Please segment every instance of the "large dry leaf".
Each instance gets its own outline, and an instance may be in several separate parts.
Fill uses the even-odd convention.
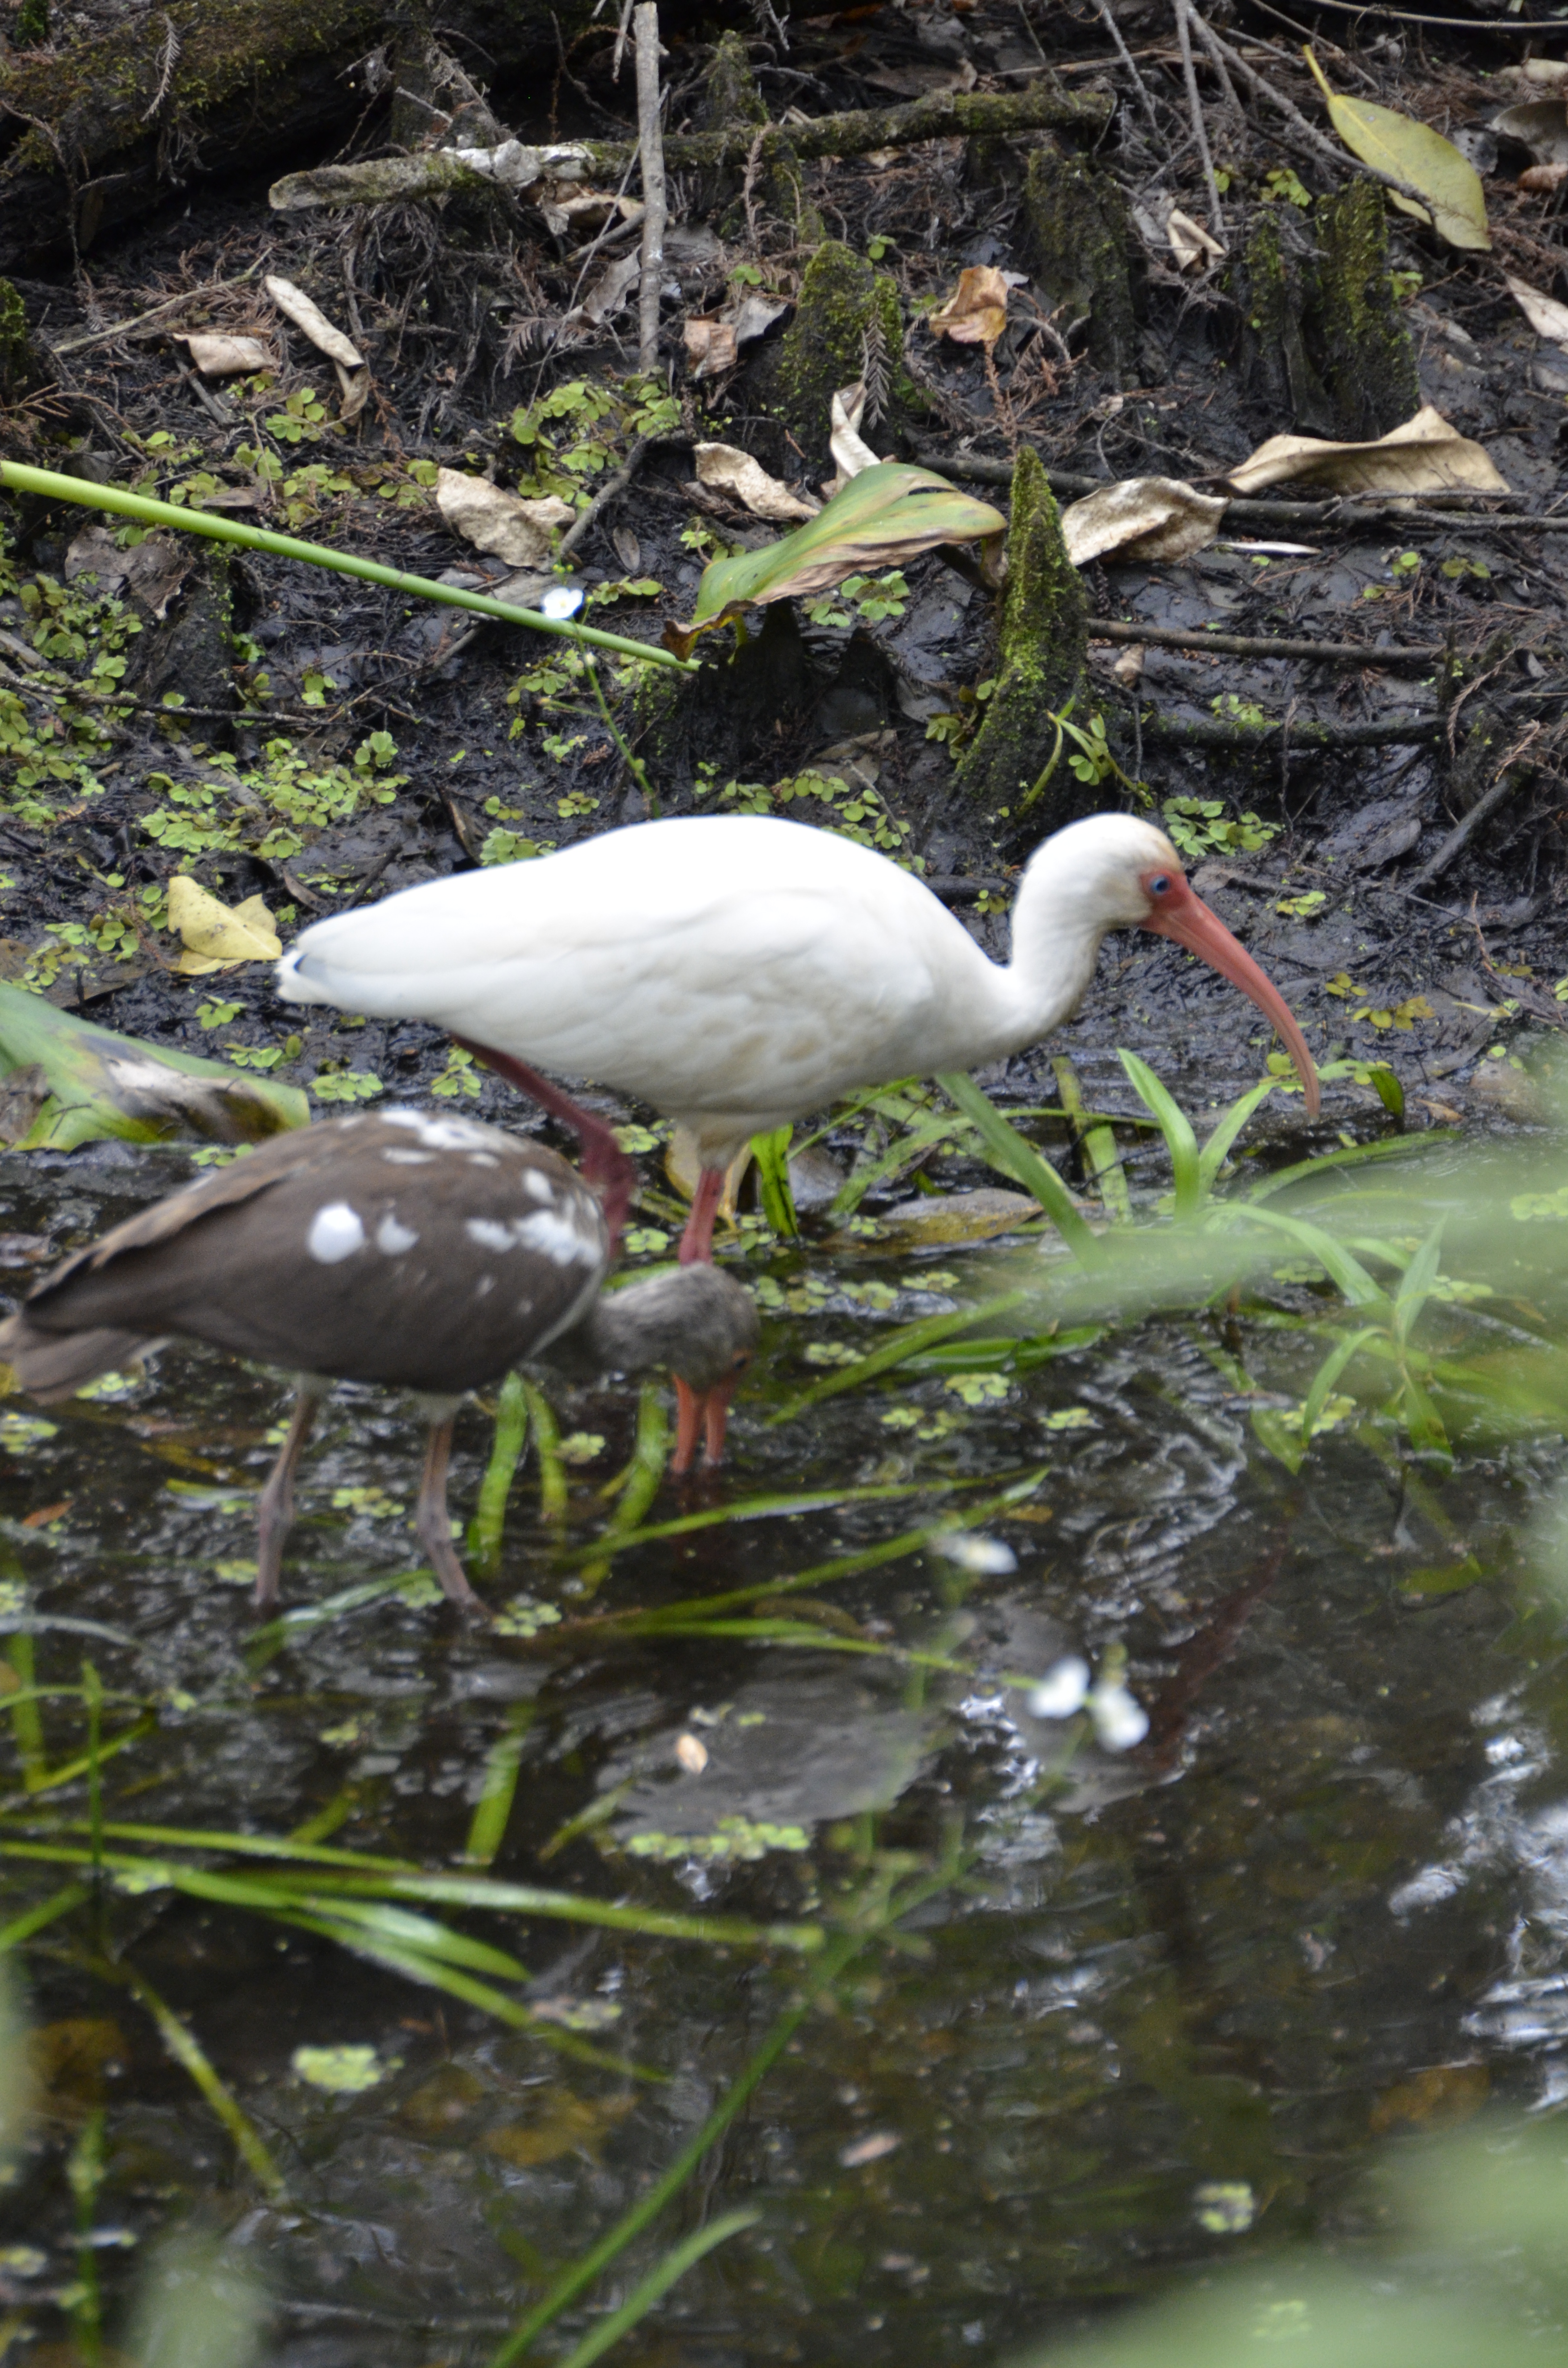
[[[1562,98],[1538,100],[1501,110],[1490,119],[1490,129],[1523,144],[1530,151],[1535,165],[1546,165],[1568,161],[1568,106]]]
[[[1203,495],[1179,481],[1154,476],[1116,483],[1071,505],[1062,515],[1062,529],[1068,558],[1077,567],[1114,551],[1136,560],[1176,561],[1191,555],[1212,541],[1228,504],[1226,497]]]
[[[538,568],[549,560],[551,529],[570,524],[576,513],[556,495],[528,500],[486,481],[442,467],[437,472],[436,491],[438,509],[449,529],[479,550],[495,554],[514,568]]]
[[[369,372],[364,359],[351,340],[327,319],[309,296],[295,284],[277,275],[267,275],[263,284],[280,311],[332,361],[339,383],[341,417],[350,425],[364,409],[369,388]]]
[[[1554,342],[1568,351],[1568,306],[1533,289],[1526,282],[1508,273],[1504,273],[1506,284],[1538,335]]]
[[[282,950],[269,912],[260,897],[251,897],[232,910],[187,875],[176,874],[169,882],[167,902],[168,926],[181,937],[184,950],[173,967],[181,975],[197,976],[251,962],[276,961]]]
[[[928,471],[904,463],[880,462],[858,474],[815,518],[774,545],[710,563],[703,574],[692,621],[666,629],[666,643],[684,655],[697,636],[743,609],[826,590],[858,570],[897,566],[940,544],[989,541],[1006,530],[1002,514]]]
[[[1009,287],[1018,282],[1021,275],[1005,273],[993,266],[966,267],[961,272],[957,288],[945,303],[928,316],[928,327],[955,342],[983,345],[988,351],[1001,336],[1006,326]]]
[[[1306,478],[1341,494],[1362,493],[1415,495],[1458,490],[1506,493],[1510,489],[1483,447],[1462,437],[1429,404],[1381,439],[1366,443],[1338,443],[1288,434],[1269,438],[1227,477],[1235,494],[1245,495],[1282,480]]]
[[[1332,123],[1346,145],[1364,162],[1417,189],[1427,201],[1430,211],[1395,191],[1388,192],[1393,204],[1410,216],[1433,223],[1449,244],[1460,249],[1490,249],[1484,195],[1479,175],[1453,143],[1430,127],[1388,108],[1335,95],[1309,47],[1303,54],[1326,99]]]
[[[277,359],[269,347],[259,338],[243,336],[226,336],[192,333],[180,340],[187,345],[193,365],[203,376],[219,377],[249,373],[275,368]]]
[[[821,505],[802,499],[767,472],[753,456],[723,443],[699,442],[695,448],[697,479],[700,484],[729,493],[756,517],[780,524],[816,517]]]
[[[1520,174],[1517,185],[1521,190],[1540,194],[1550,194],[1558,189],[1568,177],[1568,160],[1543,165],[1532,165]]]
[[[567,326],[585,323],[594,326],[601,325],[628,305],[631,291],[640,280],[642,267],[640,256],[635,252],[610,263],[585,294],[581,303],[564,316]]]
[[[738,360],[738,348],[734,324],[716,316],[687,316],[683,326],[683,338],[692,378],[698,380],[720,375],[734,368]]]

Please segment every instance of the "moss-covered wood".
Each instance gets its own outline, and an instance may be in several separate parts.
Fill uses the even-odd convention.
[[[979,729],[957,767],[962,789],[993,813],[1016,812],[1046,767],[1057,734],[1051,712],[1060,713],[1081,685],[1086,645],[1087,607],[1083,582],[1065,553],[1057,506],[1038,457],[1025,450],[1015,466],[1007,550],[1008,578],[1002,611],[994,685]],[[1098,803],[1062,762],[1028,821],[1043,836]]]
[[[1067,306],[1072,315],[1088,315],[1088,352],[1097,367],[1119,383],[1136,373],[1136,331],[1131,268],[1135,242],[1127,199],[1116,179],[1087,159],[1040,147],[1029,155],[1021,226],[1023,248],[1049,304]]]
[[[1346,438],[1372,438],[1387,433],[1415,414],[1422,403],[1415,355],[1408,330],[1393,299],[1388,249],[1385,202],[1380,187],[1358,178],[1330,198],[1321,199],[1314,214],[1321,254],[1318,268],[1318,320],[1323,342],[1324,375],[1335,407],[1336,433]]]
[[[827,461],[832,394],[856,382],[864,371],[869,345],[879,349],[896,405],[915,400],[915,391],[902,370],[902,319],[897,284],[841,242],[828,241],[818,247],[801,281],[794,321],[777,347],[766,349],[757,365],[767,404],[786,420],[813,458]]]
[[[46,374],[32,341],[22,300],[10,280],[0,278],[0,404],[13,404],[41,382]]]
[[[1091,139],[1104,132],[1110,116],[1110,101],[1094,93],[1078,96],[1038,87],[1017,94],[939,94],[901,107],[827,115],[767,131],[759,154],[765,163],[778,144],[789,145],[801,160],[868,154],[876,149],[958,135],[1003,135],[1049,128]],[[709,169],[726,164],[745,164],[757,139],[756,127],[746,123],[731,129],[668,138],[665,143],[665,163],[671,170]],[[635,154],[635,143],[590,141],[585,143],[597,175],[617,175],[625,170]]]
[[[1231,275],[1230,286],[1241,312],[1241,366],[1247,390],[1259,395],[1280,426],[1291,425],[1302,432],[1331,436],[1336,420],[1332,404],[1308,355],[1301,324],[1315,290],[1315,272],[1307,269],[1301,256],[1287,253],[1280,233],[1278,215],[1272,210],[1262,210],[1247,241],[1240,265]]]

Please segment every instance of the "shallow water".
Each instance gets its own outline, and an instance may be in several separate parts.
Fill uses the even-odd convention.
[[[485,1789],[519,1775],[489,1873],[650,1909],[825,1926],[882,1882],[930,1880],[929,1896],[820,1998],[692,2183],[529,2356],[558,2357],[677,2238],[741,2203],[761,2216],[694,2268],[614,2355],[630,2362],[992,2361],[1303,2231],[1343,2245],[1365,2232],[1364,2167],[1495,2100],[1555,2104],[1568,2022],[1567,1679],[1540,1520],[1562,1455],[1546,1433],[1476,1445],[1446,1480],[1345,1424],[1291,1475],[1259,1442],[1223,1357],[1299,1399],[1323,1346],[1208,1313],[1129,1325],[980,1390],[898,1375],[773,1421],[824,1369],[803,1351],[1012,1287],[1045,1253],[1019,1241],[892,1257],[882,1245],[753,1259],[788,1294],[816,1278],[811,1314],[775,1313],[719,1478],[659,1495],[649,1523],[761,1498],[775,1508],[594,1555],[610,1509],[597,1493],[631,1452],[635,1398],[622,1388],[556,1393],[562,1430],[583,1439],[564,1525],[541,1519],[532,1463],[518,1474],[493,1602],[526,1599],[511,1635],[465,1630],[421,1581],[258,1634],[244,1590],[253,1498],[288,1398],[278,1380],[198,1349],[170,1347],[124,1392],[6,1422],[0,1536],[12,1669],[73,1687],[87,1656],[107,1689],[103,1804],[109,1823],[288,1836],[460,1873]],[[143,1884],[50,1922],[22,1950],[42,2082],[39,2118],[6,2205],[0,2271],[23,2323],[51,2338],[79,2261],[67,2158],[101,2103],[107,2155],[88,2214],[111,2309],[157,2233],[193,2214],[225,2232],[268,2296],[267,2357],[309,2368],[487,2360],[520,2314],[674,2159],[809,1975],[809,1955],[451,1909],[449,1922],[524,1961],[529,1980],[484,1979],[547,2021],[529,2031],[262,1914]],[[344,1389],[310,1454],[283,1593],[291,1613],[418,1567],[408,1529],[421,1440],[413,1411],[371,1391]],[[0,1166],[0,1230],[12,1283],[187,1173],[183,1155],[113,1152]],[[1123,1644],[1151,1735],[1120,1756],[1030,1713],[1006,1679]],[[783,1582],[923,1529],[926,1543],[756,1608],[816,1622],[815,1641],[619,1632],[608,1616]],[[162,2040],[131,1970],[185,2021],[278,2164],[287,2192],[268,2199]],[[22,1796],[28,1729],[13,1711],[2,1842],[85,1847],[86,1777]],[[1440,1154],[1422,1166],[1417,1192],[1473,1248],[1498,1201]],[[970,1571],[927,1536],[1031,1474],[1037,1485],[974,1526],[1010,1548],[1016,1568]],[[333,2092],[298,2075],[297,2048],[373,2048],[369,2087]],[[1521,1227],[1517,1292],[1555,1315],[1555,1228]],[[466,1520],[491,1441],[483,1413],[460,1417],[451,1502]],[[42,1757],[56,1770],[84,1750],[84,1708],[74,1698],[42,1704]],[[5,1915],[49,1898],[71,1870],[10,1858]]]

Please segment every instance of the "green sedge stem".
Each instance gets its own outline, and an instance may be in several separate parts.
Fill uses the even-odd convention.
[[[648,804],[651,815],[656,819],[658,812],[653,788],[642,761],[635,755],[616,721],[605,696],[597,664],[590,658],[585,662],[590,685],[602,719],[618,751],[632,774]]]
[[[565,1520],[569,1503],[569,1486],[566,1471],[560,1451],[560,1429],[552,1407],[541,1390],[529,1381],[523,1385],[540,1469],[540,1503],[542,1519],[553,1523]]]
[[[470,1547],[477,1577],[494,1578],[499,1571],[506,1505],[514,1476],[528,1438],[528,1407],[522,1380],[515,1372],[505,1376],[498,1396],[493,1449],[480,1487],[475,1514],[470,1530]]]
[[[12,490],[124,515],[145,524],[169,528],[339,572],[413,597],[466,609],[509,623],[649,663],[694,673],[697,667],[661,647],[554,618],[452,586],[448,586],[331,548],[242,523],[228,517],[182,507],[115,486],[108,486],[0,459],[0,484]]]

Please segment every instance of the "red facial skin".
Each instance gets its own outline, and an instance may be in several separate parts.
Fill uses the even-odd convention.
[[[1308,1113],[1315,1118],[1320,1109],[1320,1087],[1313,1062],[1301,1030],[1277,989],[1210,907],[1195,894],[1178,869],[1153,867],[1140,876],[1151,909],[1142,926],[1178,943],[1230,981],[1267,1017],[1278,1033],[1301,1080]]]

